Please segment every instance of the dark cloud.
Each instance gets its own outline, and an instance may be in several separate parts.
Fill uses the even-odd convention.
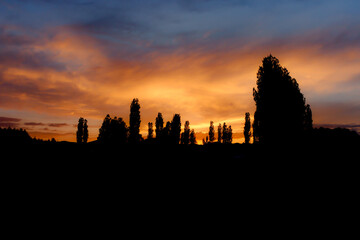
[[[54,86],[47,86],[47,79],[29,79],[25,77],[18,77],[15,81],[11,82],[0,82],[0,95],[11,95],[15,96],[19,94],[25,94],[29,99],[36,100],[40,103],[47,104],[56,103],[60,103],[67,100],[76,101],[76,99],[81,99],[85,93],[80,90],[75,84],[71,83],[64,83],[62,82],[58,83]]]
[[[358,125],[356,120],[360,119],[360,107],[359,103],[355,102],[333,102],[332,103],[330,99],[329,102],[315,102],[311,103],[312,113],[313,111],[314,124],[326,124],[331,123],[332,125],[336,124],[353,123],[355,122],[355,124],[350,124],[348,125]]]
[[[69,124],[65,123],[49,123],[48,126],[51,127],[58,127],[56,128],[61,127],[69,126]]]
[[[25,122],[24,125],[29,126],[43,126],[46,124],[39,122]]]
[[[8,122],[0,122],[0,127],[5,128],[9,127],[12,128],[16,128],[20,125],[18,123]]]
[[[132,33],[132,32],[140,30],[140,25],[137,23],[126,18],[127,17],[122,17],[118,15],[107,15],[94,19],[90,19],[89,21],[67,25],[67,27],[71,28],[75,31],[86,33],[104,35],[108,35],[109,39],[110,37],[115,38],[124,35]]]
[[[18,118],[6,117],[0,117],[0,127],[9,127],[14,128],[19,126],[19,122],[22,120]]]
[[[27,46],[33,43],[34,43],[34,39],[25,34],[21,34],[18,32],[10,31],[6,30],[8,29],[8,27],[4,25],[0,25],[0,47],[6,46],[7,47],[13,46],[14,47],[23,46]]]
[[[0,117],[0,122],[19,122],[22,120],[18,118],[5,117]]]
[[[46,125],[50,127],[62,127],[69,126],[69,124],[65,123],[50,123],[46,124],[41,122],[25,122],[24,125],[29,126],[44,126]]]
[[[58,71],[62,71],[66,69],[65,64],[58,62],[55,57],[50,53],[40,52],[36,52],[18,49],[6,48],[8,49],[0,49],[0,64],[7,67],[18,67],[26,69],[41,70],[52,69]]]
[[[17,27],[16,32],[8,30],[6,30],[10,27],[4,25],[0,26],[0,65],[7,68],[12,67],[31,69],[41,70],[48,69],[53,69],[57,71],[61,71],[65,70],[65,64],[58,61],[54,53],[37,50],[37,46],[43,45],[48,41],[50,41],[49,37],[44,33],[40,34],[40,36],[32,36],[27,30],[22,27]]]

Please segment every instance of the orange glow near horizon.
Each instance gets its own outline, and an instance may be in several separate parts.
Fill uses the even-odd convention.
[[[245,111],[254,114],[255,106],[252,96],[252,88],[256,86],[256,74],[263,57],[270,52],[260,47],[249,50],[245,47],[212,52],[195,49],[165,53],[150,52],[137,60],[125,60],[113,59],[103,53],[101,44],[89,37],[80,36],[62,29],[53,39],[42,39],[30,49],[36,53],[49,52],[54,61],[63,64],[62,68],[27,68],[6,65],[5,61],[1,66],[3,84],[9,85],[9,92],[4,94],[9,100],[1,104],[1,109],[33,112],[42,116],[47,115],[67,123],[68,126],[50,130],[40,126],[24,127],[34,137],[48,139],[52,136],[59,140],[75,141],[76,124],[79,117],[88,119],[90,135],[90,141],[95,140],[103,118],[109,113],[113,117],[121,117],[128,123],[130,103],[133,98],[139,98],[141,106],[141,133],[146,136],[147,122],[154,122],[158,112],[163,113],[165,122],[170,121],[174,113],[181,113],[182,125],[186,120],[190,120],[190,127],[197,132],[207,133],[210,121],[214,121],[214,125],[225,122],[232,126],[238,142],[244,141],[242,135]],[[271,53],[280,59],[280,63],[290,71],[290,75],[296,78],[309,104],[326,94],[339,91],[339,85],[345,80],[360,75],[359,60],[360,48],[344,50],[340,52],[332,53],[330,57],[320,54],[316,46],[298,46],[293,49],[283,49],[279,47],[271,47]],[[22,117],[23,122],[46,122],[47,118],[39,119],[26,115]],[[315,123],[327,122],[328,115],[319,115],[313,110]],[[355,122],[353,118],[344,116],[337,122]],[[350,59],[339,66],[339,61]],[[198,143],[203,139],[197,139]]]

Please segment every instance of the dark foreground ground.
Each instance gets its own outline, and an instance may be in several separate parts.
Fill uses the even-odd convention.
[[[317,143],[305,144],[275,144],[271,145],[251,144],[220,144],[216,143],[204,145],[186,145],[144,144],[107,145],[94,142],[86,144],[79,144],[67,142],[44,142],[24,144],[1,144],[0,149],[6,156],[3,154],[3,160],[24,160],[33,161],[40,160],[45,161],[60,160],[65,162],[70,161],[74,162],[91,161],[118,161],[127,162],[133,160],[155,162],[158,160],[181,160],[185,161],[192,160],[196,161],[217,160],[242,160],[247,162],[253,160],[269,161],[272,160],[305,160],[325,161],[330,159],[345,160],[356,159],[360,149],[360,141],[343,144],[341,143],[331,143],[321,144]]]
[[[134,234],[143,233],[147,235],[166,236],[190,236],[186,232],[200,231],[202,236],[204,231],[213,236],[224,237],[230,229],[237,232],[240,226],[247,229],[252,235],[262,233],[267,235],[290,232],[291,236],[308,235],[316,231],[323,236],[324,232],[343,237],[356,222],[352,220],[358,207],[359,157],[359,145],[346,144],[294,146],[288,145],[267,146],[234,144],[230,145],[184,146],[170,146],[145,144],[139,145],[108,146],[98,144],[42,143],[16,146],[12,145],[1,145],[1,168],[3,212],[7,223],[6,228],[15,226],[14,235],[20,228],[28,234],[44,234],[44,230],[57,235],[71,229],[92,234],[101,226],[110,229],[125,229]]]
[[[56,170],[66,170],[78,168],[94,168],[94,170],[103,168],[109,171],[131,167],[147,168],[156,171],[172,169],[178,171],[198,168],[202,169],[209,168],[219,169],[223,168],[229,171],[243,170],[247,167],[257,169],[271,169],[275,171],[288,167],[295,169],[308,169],[353,165],[358,163],[360,146],[358,142],[342,144],[299,144],[295,145],[287,144],[269,146],[258,144],[225,144],[189,145],[163,145],[159,144],[115,145],[105,145],[97,143],[80,144],[65,142],[44,142],[19,145],[2,145],[2,164],[18,164],[38,169],[50,167]]]
[[[220,144],[214,144],[202,146],[165,145],[149,144],[112,146],[93,143],[87,144],[63,143],[42,143],[19,146],[2,146],[1,169],[5,185],[27,186],[34,190],[39,186],[45,187],[45,192],[65,186],[63,190],[77,192],[94,188],[103,191],[141,191],[157,191],[162,188],[165,192],[180,188],[182,192],[186,188],[196,194],[206,189],[212,190],[238,193],[242,191],[256,191],[252,194],[259,194],[264,188],[268,191],[277,191],[282,188],[286,191],[311,191],[315,194],[322,191],[332,189],[344,190],[352,188],[353,193],[358,187],[354,185],[359,182],[359,144],[338,145],[282,145],[274,146],[235,144],[226,145]]]

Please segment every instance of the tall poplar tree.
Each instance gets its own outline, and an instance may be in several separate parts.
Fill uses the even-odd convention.
[[[84,118],[80,117],[78,122],[77,129],[77,134],[76,132],[77,139],[77,143],[81,143],[83,142],[84,126]]]
[[[250,117],[250,113],[248,112],[245,113],[245,117],[244,132],[245,144],[249,144],[250,142],[251,134],[250,130],[251,126]]]
[[[184,131],[181,135],[181,144],[183,144],[188,145],[190,141],[190,130],[189,121],[186,121],[184,127]]]
[[[170,136],[171,142],[174,144],[179,144],[180,139],[181,127],[181,119],[180,114],[174,114],[173,119],[171,123]]]
[[[189,139],[190,143],[191,144],[193,145],[197,143],[196,138],[195,130],[193,128],[190,133],[190,141]]]
[[[88,132],[88,128],[87,121],[85,118],[83,128],[83,142],[86,143],[87,143],[89,135]]]
[[[154,132],[153,128],[153,124],[154,123],[150,122],[148,124],[148,135],[147,139],[152,139],[153,137],[153,132]]]
[[[221,143],[222,139],[222,128],[221,123],[219,123],[218,128],[218,142]]]
[[[213,121],[210,121],[209,134],[209,139],[210,143],[214,142],[215,138],[215,131],[213,123]]]
[[[141,118],[140,117],[140,107],[139,100],[136,98],[134,98],[130,106],[130,115],[129,120],[130,118],[129,125],[129,139],[130,143],[136,143],[140,142],[141,138],[140,131]]]
[[[155,128],[156,138],[159,142],[161,139],[161,138],[164,126],[164,121],[162,115],[163,114],[159,112],[157,118],[156,116]]]
[[[280,65],[279,61],[276,57],[269,55],[263,59],[262,64],[259,68],[257,75],[257,89],[253,88],[253,95],[256,106],[256,110],[254,116],[253,128],[254,142],[267,143],[292,142],[301,139],[304,132],[304,126],[306,111],[305,99],[296,80],[290,76],[288,70]]]

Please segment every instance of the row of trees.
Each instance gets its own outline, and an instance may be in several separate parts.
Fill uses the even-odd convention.
[[[227,126],[225,122],[224,122],[222,126],[220,122],[217,129],[217,142],[220,143],[232,143],[232,129],[231,125]],[[245,144],[249,144],[250,143],[251,133],[251,126],[250,113],[246,111],[245,116],[244,132],[243,132],[245,140]],[[211,121],[210,124],[208,136],[207,138],[202,140],[204,144],[208,143],[212,143],[215,142],[216,138],[215,137],[215,130],[213,121]]]
[[[290,76],[288,70],[280,65],[277,58],[270,55],[263,59],[262,64],[259,68],[257,75],[257,88],[253,90],[253,96],[256,106],[256,110],[254,114],[253,129],[253,134],[251,131],[250,113],[245,113],[244,135],[245,143],[249,144],[252,135],[255,143],[291,142],[300,140],[312,130],[312,112],[309,104],[307,104],[296,80]],[[122,118],[117,118],[111,119],[109,115],[106,116],[99,132],[98,141],[103,142],[126,143],[124,142],[137,143],[143,140],[140,131],[140,105],[138,99],[133,99],[130,108],[130,126],[128,128]],[[156,137],[154,137],[153,123],[148,122],[148,140],[154,139],[158,142],[165,143],[180,144],[192,144],[196,143],[196,139],[194,130],[190,130],[189,120],[185,122],[183,134],[181,131],[181,118],[179,114],[174,114],[173,119],[165,123],[161,113],[158,113],[155,123],[155,131]],[[232,143],[232,128],[225,123],[218,125],[217,143]],[[77,134],[78,142],[86,142],[88,137],[86,121],[80,117]],[[202,141],[205,143],[211,143],[215,141],[215,128],[211,120],[209,130],[209,136]],[[280,122],[279,115],[280,113],[282,117]]]
[[[161,143],[165,143],[178,144],[179,142],[186,145],[189,144],[196,144],[196,137],[194,129],[191,130],[189,121],[186,121],[184,125],[184,131],[185,132],[181,133],[181,118],[180,114],[174,114],[172,121],[167,121],[166,125],[163,118],[162,113],[159,112],[157,116],[155,121],[155,125],[156,141]],[[149,129],[148,139],[154,138],[150,133],[153,129],[149,127],[153,125],[152,122],[148,123]]]
[[[139,100],[134,98],[130,106],[129,128],[122,118],[116,118],[118,117],[111,118],[109,113],[105,118],[100,129],[99,130],[98,141],[102,143],[112,143],[116,144],[133,143],[138,143],[144,141],[144,139],[140,133],[140,127],[141,121]],[[174,114],[172,121],[168,121],[165,123],[161,113],[158,113],[155,123],[155,130],[156,136],[154,136],[153,122],[148,122],[148,132],[147,141],[154,142],[174,144],[196,144],[196,138],[194,130],[191,130],[189,121],[186,121],[184,127],[184,132],[181,134],[181,118],[180,114]]]
[[[217,142],[220,143],[232,143],[232,129],[231,125],[229,126],[224,122],[222,126],[220,122],[217,129]],[[211,143],[215,142],[216,138],[215,137],[215,130],[214,125],[212,120],[210,123],[210,124],[208,136],[207,135],[206,139],[203,139],[203,144]]]
[[[140,106],[138,100],[134,99],[130,109],[132,109],[130,115],[132,119],[128,128],[123,118],[112,117],[108,114],[105,118],[99,131],[98,141],[104,143],[113,143],[117,144],[132,143],[137,143],[145,140],[139,132],[141,119],[140,116]],[[186,145],[191,144],[197,144],[195,130],[190,128],[190,121],[185,121],[183,131],[181,134],[181,118],[180,114],[174,114],[172,121],[168,121],[165,123],[162,113],[159,112],[155,121],[155,130],[152,122],[148,122],[148,130],[147,141],[155,142],[159,143],[182,144]],[[224,122],[223,124],[219,123],[217,130],[217,139],[215,136],[216,134],[213,120],[212,122],[211,120],[208,135],[203,141],[203,144],[214,143],[214,142],[230,144],[233,140],[232,127]],[[251,125],[250,120],[250,113],[245,113],[245,124],[244,129],[245,143],[250,143],[251,134],[250,129]],[[86,143],[86,140],[82,141],[81,132],[87,132],[84,135],[88,136],[87,131],[87,120],[80,117],[78,127],[78,143],[82,142]],[[80,130],[83,125],[85,130]]]
[[[100,129],[99,130],[98,141],[102,143],[111,143],[118,144],[116,143],[123,144],[128,142],[131,143],[137,143],[143,140],[143,139],[140,133],[140,126],[141,122],[140,113],[140,105],[138,99],[133,99],[133,100],[130,106],[130,115],[129,120],[130,125],[128,128],[122,117],[118,118],[117,117],[111,118],[109,113],[105,118]]]

